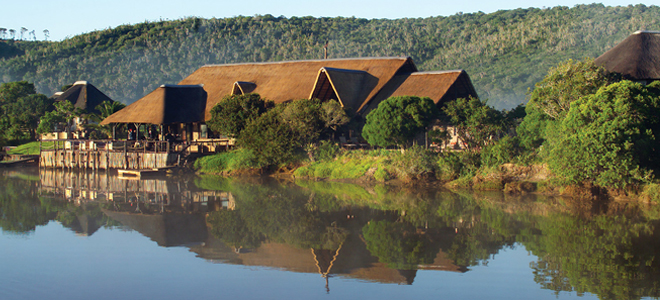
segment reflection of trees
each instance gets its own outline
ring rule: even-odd
[[[409,224],[399,222],[383,221],[373,221],[363,227],[363,235],[367,245],[367,249],[375,256],[378,257],[380,262],[385,263],[391,268],[402,270],[415,270],[419,265],[432,263],[439,250],[437,247],[433,247],[429,238],[425,234],[417,233],[416,228]]]
[[[261,234],[253,232],[247,228],[245,222],[241,217],[239,211],[233,210],[224,210],[222,211],[208,213],[207,222],[210,226],[210,233],[212,234],[226,244],[235,248],[235,249],[248,248],[258,248],[264,238]]]
[[[655,225],[622,216],[613,217],[601,215],[585,221],[574,216],[558,214],[539,219],[538,228],[544,233],[530,239],[524,244],[540,259],[531,265],[536,281],[544,288],[556,291],[575,291],[580,294],[586,292],[597,294],[602,299],[638,299],[642,297],[660,297],[660,263],[656,258],[660,245],[659,234],[655,229]]]
[[[4,231],[22,233],[33,231],[36,227],[44,225],[52,220],[56,220],[78,233],[92,234],[102,226],[116,226],[115,222],[102,214],[98,204],[88,204],[80,206],[56,197],[39,195],[39,185],[26,175],[18,173],[11,177],[5,176],[0,176],[0,226]],[[39,176],[34,178],[38,180]]]
[[[590,214],[561,205],[564,201],[483,197],[456,194],[448,192],[389,190],[385,192],[376,188],[364,188],[335,183],[305,183],[302,189],[280,184],[245,184],[233,182],[223,185],[230,188],[236,199],[236,212],[225,212],[225,224],[233,224],[239,227],[225,229],[226,241],[237,241],[248,246],[253,239],[250,235],[303,248],[334,250],[329,252],[315,251],[315,255],[326,257],[323,266],[327,265],[350,233],[361,233],[370,253],[411,280],[417,267],[432,263],[440,248],[460,268],[484,263],[501,249],[519,243],[539,258],[530,267],[535,279],[542,288],[557,291],[574,291],[580,294],[590,292],[604,299],[635,299],[660,296],[660,262],[656,257],[660,251],[660,233],[654,229],[660,224],[647,221],[639,213],[613,204],[589,210]],[[357,215],[351,224],[347,219],[347,215]]]
[[[315,196],[299,189],[293,189],[281,184],[274,182],[259,184],[242,183],[235,181],[222,186],[231,191],[236,201],[236,209],[232,211],[223,211],[210,214],[208,220],[214,235],[233,247],[255,247],[264,239],[303,248],[337,250],[346,237],[347,233],[345,229],[338,224],[337,217],[338,212],[323,212],[318,208],[319,204],[315,202]],[[347,219],[344,213],[343,220]],[[210,186],[207,181],[206,186]]]
[[[34,230],[37,226],[46,224],[55,217],[58,205],[47,199],[38,197],[38,191],[36,182],[6,177],[0,177],[0,217],[0,228],[6,231],[20,233],[24,233]]]

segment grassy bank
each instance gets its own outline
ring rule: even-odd
[[[18,155],[36,155],[40,154],[40,142],[38,141],[33,141],[35,142],[31,142],[24,144],[20,145],[8,151],[7,154]],[[42,146],[45,147],[52,147],[53,143],[51,142],[43,142]]]
[[[636,199],[646,202],[660,202],[660,184],[650,183],[625,190],[598,187],[588,183],[582,184],[567,184],[555,178],[544,164],[517,164],[507,163],[494,166],[483,166],[478,154],[463,152],[439,153],[426,150],[420,147],[414,147],[405,151],[380,149],[376,150],[366,150],[322,149],[298,155],[294,161],[276,168],[264,169],[257,164],[252,154],[244,150],[238,150],[200,158],[193,164],[199,173],[230,175],[262,175],[285,174],[297,179],[309,179],[315,181],[354,181],[403,185],[416,184],[420,183],[459,190],[496,191],[511,194],[526,194],[531,193],[572,197],[582,199],[615,198]]]

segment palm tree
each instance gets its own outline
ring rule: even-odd
[[[102,121],[109,116],[126,107],[126,105],[120,102],[116,101],[105,101],[96,107],[99,113],[93,113],[89,115],[89,119],[97,124],[88,124],[87,127],[93,131],[95,131],[107,137],[112,137],[112,127],[109,125],[97,125]]]

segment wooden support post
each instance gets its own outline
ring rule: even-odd
[[[128,164],[127,149],[128,139],[124,144],[124,150],[123,148],[124,156],[124,168],[127,169],[128,169]]]

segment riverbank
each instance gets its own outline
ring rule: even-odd
[[[448,188],[454,190],[499,191],[509,194],[538,194],[570,197],[578,199],[603,200],[612,199],[627,201],[660,202],[660,184],[648,183],[624,190],[597,186],[590,183],[576,184],[563,183],[553,175],[545,164],[520,164],[506,163],[495,166],[482,166],[474,154],[457,152],[444,154],[428,151],[418,147],[404,151],[396,150],[347,150],[339,149],[318,151],[307,156],[300,156],[295,162],[269,169],[257,167],[250,159],[249,152],[239,151],[228,152],[202,158],[196,161],[193,168],[199,173],[214,174],[226,176],[266,176],[323,181],[347,182],[371,185],[375,184],[411,186],[423,185]]]

